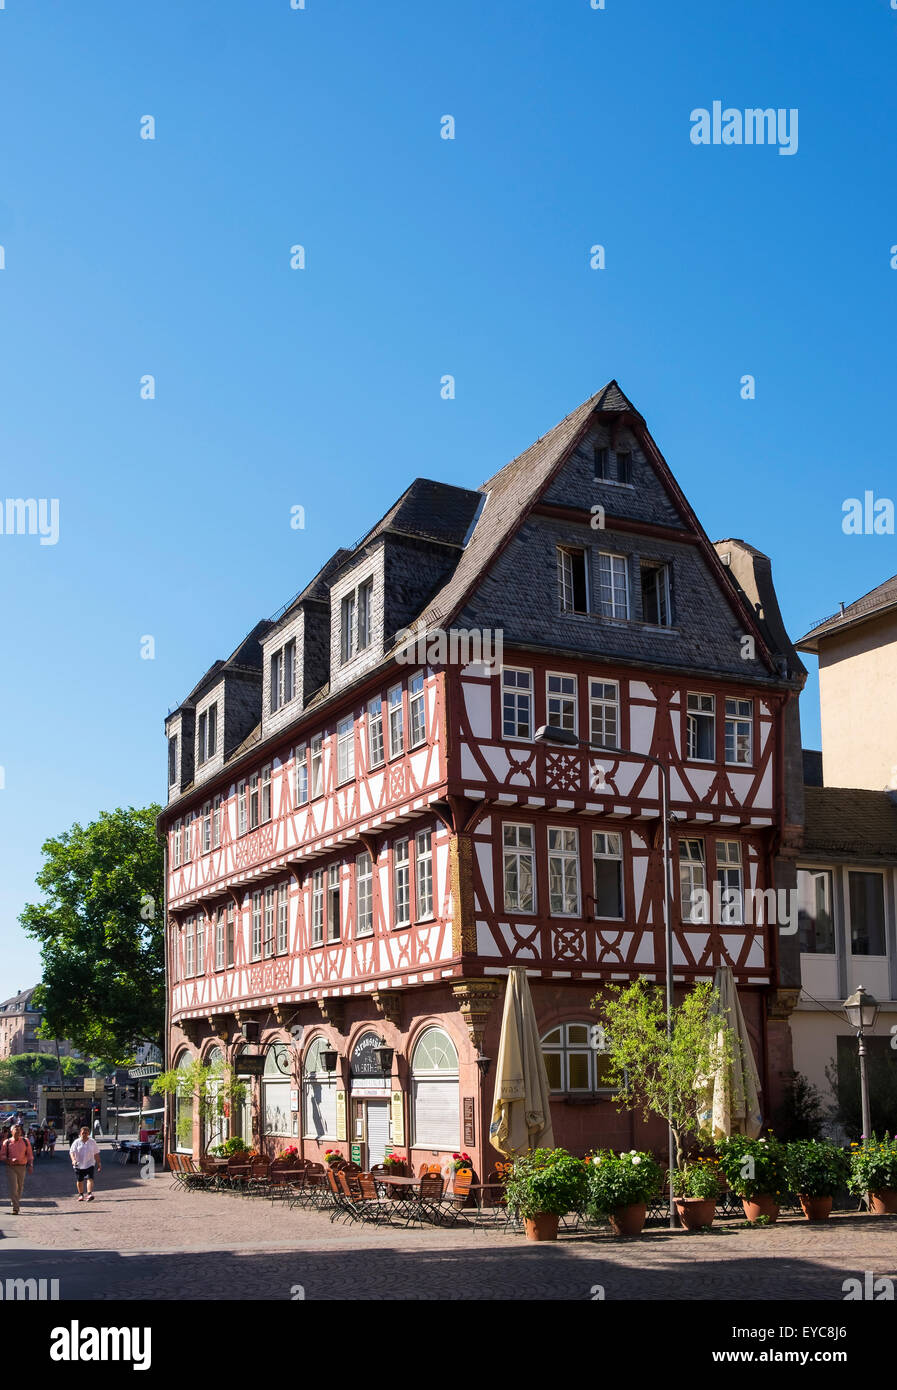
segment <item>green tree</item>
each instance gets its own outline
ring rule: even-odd
[[[164,1023],[163,853],[154,828],[160,806],[106,812],[84,828],[79,824],[43,845],[44,864],[35,880],[45,899],[40,904],[27,906],[19,919],[27,934],[41,942],[43,970],[35,1001],[44,1011],[41,1037],[69,1039],[77,1050],[110,1068],[132,1061],[139,1042],[152,1041],[161,1046]]]
[[[0,1095],[12,1095],[18,1085],[27,1087],[38,1080],[41,1076],[49,1074],[55,1079],[58,1074],[56,1054],[28,1052],[14,1055],[0,1062]],[[90,1062],[70,1057],[62,1057],[62,1069],[64,1077],[69,1078],[90,1074],[92,1068]]]
[[[676,1144],[677,1166],[681,1166],[688,1137],[709,1138],[708,1083],[719,1066],[730,1066],[737,1042],[733,1031],[714,1011],[720,998],[709,982],[698,982],[673,1011],[671,1035],[667,1034],[665,994],[661,987],[640,978],[628,987],[612,986],[592,1001],[592,1006],[598,1010],[607,1034],[609,1084],[615,1088],[619,1110],[639,1109],[645,1119],[652,1113],[671,1124]]]

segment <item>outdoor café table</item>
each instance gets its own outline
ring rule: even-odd
[[[419,1185],[419,1179],[412,1176],[396,1176],[377,1174],[376,1183],[398,1189],[398,1195],[404,1198],[413,1194],[413,1190]]]

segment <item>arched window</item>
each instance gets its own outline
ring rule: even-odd
[[[605,1078],[609,1063],[608,1050],[605,1033],[601,1026],[591,1022],[573,1022],[557,1026],[540,1039],[551,1092],[570,1093],[596,1092],[610,1090]]]
[[[264,1071],[262,1078],[262,1102],[263,1132],[267,1135],[288,1136],[291,1132],[290,1092],[292,1084],[292,1061],[290,1048],[281,1042],[270,1045],[266,1055]]]
[[[318,1037],[312,1042],[306,1054],[303,1068],[304,1114],[304,1137],[317,1140],[336,1138],[336,1111],[337,1073],[325,1071],[321,1059],[321,1052],[333,1049],[325,1037]]]
[[[175,1099],[176,1130],[177,1152],[193,1154],[193,1130],[194,1096],[190,1094],[181,1094],[179,1089]],[[188,1051],[184,1051],[178,1061],[177,1066],[178,1071],[185,1071],[192,1065],[193,1059]]]
[[[222,1143],[227,1137],[228,1123],[222,1112],[223,1075],[225,1058],[221,1048],[213,1047],[206,1060],[206,1065],[210,1067],[212,1072],[208,1088],[208,1112],[205,1119],[205,1147],[207,1151],[213,1146]]]
[[[438,1026],[425,1029],[415,1046],[412,1058],[412,1103],[414,1146],[423,1148],[454,1151],[460,1149],[460,1124],[459,1067],[457,1050],[447,1032]]]

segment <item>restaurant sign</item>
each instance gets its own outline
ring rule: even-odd
[[[375,1076],[379,1078],[383,1077],[383,1071],[375,1051],[383,1045],[380,1038],[376,1033],[366,1033],[360,1038],[351,1054],[350,1069],[353,1077],[368,1077]]]

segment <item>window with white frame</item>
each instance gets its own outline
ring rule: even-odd
[[[252,892],[251,899],[251,959],[255,961],[261,959],[262,951],[262,891],[258,889]]]
[[[344,664],[370,645],[372,633],[373,580],[371,577],[341,600],[341,633],[340,638],[341,660]]]
[[[669,564],[641,561],[642,615],[644,622],[659,626],[670,626],[672,621],[670,574]]]
[[[549,905],[551,914],[579,916],[580,910],[579,845],[578,829],[559,827],[548,827],[548,840]]]
[[[406,925],[410,922],[410,883],[409,860],[409,843],[406,838],[395,842],[393,853],[394,922],[395,926]]]
[[[169,786],[173,785],[177,780],[177,765],[178,735],[176,734],[169,738],[168,743],[168,776]]]
[[[337,723],[337,781],[341,784],[354,779],[355,773],[354,718],[350,715]]]
[[[337,1132],[337,1113],[336,1098],[338,1086],[338,1077],[335,1071],[331,1072],[325,1071],[321,1058],[321,1053],[332,1048],[326,1037],[318,1037],[312,1042],[305,1055],[303,1067],[304,1113],[304,1137],[317,1140],[335,1139]]]
[[[589,681],[590,711],[590,736],[592,742],[612,748],[619,748],[619,688],[617,682],[593,678]]]
[[[610,1090],[606,1077],[611,1062],[604,1031],[599,1024],[584,1022],[573,1022],[560,1025],[543,1035],[540,1041],[551,1093],[584,1093]]]
[[[270,712],[274,713],[292,700],[296,692],[295,667],[295,641],[291,639],[281,648],[272,654],[270,660],[270,698],[269,702]]]
[[[235,962],[235,908],[232,903],[227,905],[226,914],[225,943],[226,959],[225,963],[228,968],[233,966]]]
[[[261,1116],[263,1133],[267,1135],[288,1136],[291,1131],[290,1093],[292,1086],[292,1068],[290,1050],[286,1044],[274,1043],[268,1049],[265,1059],[264,1070],[261,1082]]]
[[[356,596],[354,591],[344,596],[341,602],[341,659],[343,663],[348,662],[357,652],[356,601]]]
[[[631,452],[615,450],[595,444],[593,448],[594,477],[596,481],[624,484],[631,484]]]
[[[311,911],[311,945],[319,945],[323,943],[324,935],[324,869],[315,869],[312,878]]]
[[[578,548],[559,546],[557,550],[557,574],[559,605],[561,612],[586,614],[589,610],[588,595],[587,563],[586,551]]]
[[[331,864],[328,869],[327,906],[328,941],[339,941],[341,934],[340,877],[340,864]]]
[[[725,759],[727,764],[751,764],[753,760],[753,703],[751,699],[727,698],[725,702]]]
[[[182,824],[179,818],[174,824],[172,828],[172,855],[174,867],[179,867],[181,863],[182,831]]]
[[[195,927],[193,917],[189,916],[186,920],[185,925],[185,977],[189,978],[194,975],[194,955]]]
[[[684,838],[679,841],[679,868],[682,922],[702,923],[707,921],[706,904],[706,873],[704,840],[700,839]]]
[[[308,798],[308,765],[306,744],[297,745],[294,754],[294,800],[297,807],[307,804]]]
[[[191,860],[192,854],[192,821],[195,813],[187,813],[184,818],[183,826],[182,861],[185,864]]]
[[[221,844],[221,829],[223,796],[219,793],[213,798],[212,839],[212,848],[219,848]]]
[[[170,955],[172,975],[172,983],[178,983],[182,976],[181,965],[181,945],[180,932],[179,927],[175,926],[171,929],[170,936]]]
[[[205,968],[205,914],[201,912],[197,915],[196,922],[196,975],[203,975]]]
[[[256,829],[260,823],[259,815],[260,803],[260,774],[252,773],[249,779],[249,829]]]
[[[208,853],[211,849],[212,836],[211,833],[211,801],[207,801],[203,804],[202,813],[202,854]]]
[[[199,764],[204,763],[215,755],[217,740],[217,703],[211,705],[199,715],[198,724],[198,738],[197,759]]]
[[[359,651],[366,650],[372,639],[373,579],[369,579],[358,588],[358,636],[357,643]]]
[[[263,954],[266,959],[275,953],[275,890],[272,885],[264,889],[264,924]]]
[[[712,695],[689,693],[687,699],[686,729],[687,733],[687,755],[690,760],[714,761],[716,756],[715,737],[715,697]]]
[[[368,766],[372,768],[381,765],[384,760],[383,718],[382,703],[382,698],[379,694],[368,702],[367,711]]]
[[[247,784],[245,779],[241,779],[237,786],[237,811],[238,835],[244,835],[247,830]]]
[[[426,737],[425,704],[424,676],[421,671],[410,677],[408,684],[409,712],[409,725],[410,747],[416,747],[423,743]]]
[[[261,770],[261,823],[269,822],[272,818],[272,806],[271,765],[267,764]]]
[[[310,741],[310,765],[311,797],[315,798],[323,795],[323,734],[317,734]]]
[[[433,872],[432,831],[428,829],[417,832],[415,839],[416,901],[416,916],[418,920],[431,917],[433,913]]]
[[[356,857],[356,936],[364,936],[371,935],[373,931],[373,871],[372,858],[369,852],[365,851]]]
[[[593,831],[594,907],[595,918],[608,919],[622,919],[624,915],[622,834],[615,832]]]
[[[452,1152],[460,1147],[460,1095],[458,1053],[448,1033],[440,1027],[429,1027],[421,1034],[412,1054],[412,1120],[413,1142],[415,1147]]]
[[[741,845],[738,840],[716,840],[716,875],[720,888],[720,902],[721,924],[726,925],[743,923],[743,883]]]
[[[283,882],[278,885],[277,894],[277,954],[284,954],[288,951],[289,941],[289,882]]]
[[[850,946],[851,955],[884,957],[887,953],[885,923],[884,877],[881,872],[852,871],[848,871],[848,891]]]
[[[398,685],[389,690],[388,697],[389,739],[390,757],[394,757],[403,752],[404,748],[404,727],[403,694],[402,686]]]
[[[504,908],[507,912],[532,913],[535,909],[535,869],[534,826],[514,823],[503,825],[503,862]]]
[[[606,618],[629,619],[629,599],[628,562],[627,557],[607,552],[599,552],[598,559],[599,591],[598,611]]]
[[[219,971],[225,969],[225,947],[226,943],[225,932],[225,918],[224,911],[218,908],[215,915],[215,970]]]
[[[502,668],[502,725],[504,738],[531,740],[533,735],[533,675],[531,670],[512,668]]]
[[[558,727],[573,733],[577,733],[577,678],[572,675],[563,675],[549,673],[546,678],[547,722],[550,726]]]
[[[835,954],[836,950],[832,904],[832,873],[828,870],[798,868],[797,875],[798,907],[798,930],[800,951],[813,954]]]

